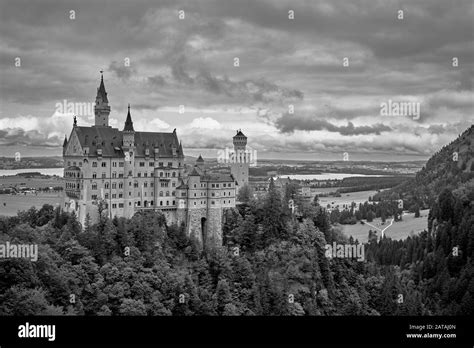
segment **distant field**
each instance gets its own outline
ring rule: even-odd
[[[56,204],[60,204],[61,200],[60,194],[54,194],[47,193],[43,194],[38,194],[37,196],[33,194],[22,195],[18,195],[0,194],[0,216],[12,216],[16,215],[19,210],[27,210],[33,206],[39,209],[45,204],[49,204],[55,206]]]
[[[416,234],[426,229],[427,229],[427,221],[429,210],[422,210],[419,218],[415,218],[413,213],[404,213],[402,222],[393,222],[393,224],[385,230],[386,237],[390,237],[391,239],[398,240],[404,239],[413,234]],[[368,242],[368,233],[370,229],[375,230],[374,228],[368,225],[358,223],[354,225],[337,225],[347,237],[351,236],[361,242]],[[385,225],[381,225],[381,219],[375,219],[371,224],[382,229],[389,225],[391,219],[387,219]],[[381,232],[377,230],[377,235],[380,236]]]
[[[26,178],[18,176],[0,176],[0,189],[7,188],[12,186],[16,187],[25,186],[35,188],[42,188],[47,187],[62,186],[63,178],[54,177],[48,178],[43,177],[39,178]]]
[[[340,211],[344,204],[349,205],[354,202],[358,205],[359,203],[363,203],[368,200],[368,196],[373,196],[378,191],[360,191],[354,192],[349,193],[341,194],[341,197],[319,197],[319,203],[321,206],[326,208],[329,203],[332,207],[336,207],[338,204]],[[327,192],[334,191],[338,188],[332,188]]]

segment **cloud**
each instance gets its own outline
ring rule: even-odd
[[[132,75],[136,73],[136,69],[133,67],[129,65],[125,65],[125,60],[124,63],[120,63],[116,61],[112,61],[109,66],[108,69],[114,73],[120,79],[125,80],[129,80]],[[128,59],[128,63],[126,64],[129,64],[130,57],[129,59],[128,57],[124,59]]]
[[[361,135],[376,134],[378,135],[382,132],[392,131],[392,129],[384,124],[378,123],[373,125],[355,126],[352,122],[348,122],[346,126],[338,126],[333,124],[326,120],[321,119],[314,116],[298,116],[294,114],[285,113],[276,121],[275,126],[283,133],[291,133],[297,130],[311,131],[320,130],[325,130],[329,132],[336,132],[342,135]]]

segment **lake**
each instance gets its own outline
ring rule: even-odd
[[[0,169],[0,177],[3,176],[12,176],[21,173],[38,172],[45,175],[54,175],[58,176],[63,177],[63,173],[64,169],[62,168],[30,168],[26,169]]]
[[[371,175],[359,174],[337,173],[323,173],[319,174],[305,174],[283,175],[279,175],[278,177],[283,178],[288,178],[298,180],[335,180],[333,179],[341,180],[345,178],[354,177],[383,177],[386,175]]]

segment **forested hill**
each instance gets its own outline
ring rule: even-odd
[[[374,200],[387,199],[403,199],[405,206],[410,209],[413,205],[417,205],[421,207],[427,208],[431,207],[440,193],[446,188],[455,195],[465,195],[474,188],[474,125],[469,128],[456,139],[441,149],[430,158],[422,169],[417,174],[415,178],[409,179],[404,183],[375,195]]]

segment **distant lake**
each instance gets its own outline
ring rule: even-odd
[[[5,169],[0,169],[0,177],[3,176],[12,176],[21,173],[39,172],[40,173],[46,175],[50,175],[50,176],[54,175],[58,176],[63,177],[63,173],[64,169],[62,168],[30,168],[26,169],[9,169],[3,170]]]
[[[277,177],[283,178],[287,178],[299,180],[335,180],[333,179],[341,180],[345,178],[354,177],[383,177],[386,175],[371,175],[357,174],[335,173],[323,173],[319,174],[306,174],[284,175],[280,175]]]

